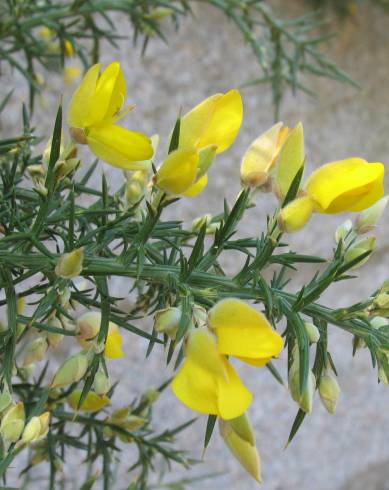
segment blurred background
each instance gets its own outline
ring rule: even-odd
[[[238,369],[256,396],[250,411],[254,424],[263,466],[264,490],[389,490],[389,387],[378,383],[367,351],[362,350],[353,358],[350,337],[332,326],[329,337],[329,348],[337,366],[342,394],[336,415],[329,415],[316,398],[313,412],[306,420],[290,447],[285,446],[297,409],[287,391],[275,382],[267,370]],[[337,36],[320,49],[359,84],[360,88],[323,78],[306,76],[303,81],[316,96],[311,97],[302,92],[285,94],[280,109],[280,119],[290,127],[302,120],[305,131],[308,170],[330,161],[355,156],[389,164],[389,14],[372,2],[352,9],[345,18],[334,10],[325,14],[331,21],[327,32],[336,32]],[[138,107],[124,120],[127,127],[167,137],[180,108],[186,111],[211,94],[228,90],[258,77],[258,64],[250,48],[242,39],[242,35],[221,11],[199,1],[194,7],[194,16],[183,19],[177,34],[168,23],[164,27],[168,43],[152,39],[142,57],[140,47],[133,47],[130,41],[121,41],[118,49],[104,43],[100,58],[103,65],[119,59],[127,77],[129,103],[135,103]],[[231,203],[240,189],[239,174],[240,158],[251,141],[274,123],[274,108],[271,88],[267,83],[241,88],[245,107],[244,125],[234,147],[219,158],[210,173],[209,186],[199,198],[181,200],[169,213],[176,218],[189,221],[204,213],[221,211],[224,197]],[[164,355],[155,348],[150,358],[145,362],[146,342],[127,333],[125,344],[127,357],[113,365],[113,378],[121,379],[121,398],[130,400],[144,388],[146,378],[149,386],[156,386],[172,373],[165,368]],[[386,214],[378,231],[378,247],[367,265],[358,270],[359,278],[345,285],[334,286],[322,301],[332,307],[349,305],[369,295],[389,277],[389,219]],[[199,481],[193,488],[251,490],[257,486],[230,455],[215,432],[203,462],[186,473],[181,470],[174,471],[171,480],[218,473],[215,477]],[[304,253],[331,257],[336,226],[346,219],[345,215],[330,217],[317,215],[303,231],[291,237],[291,249]],[[33,120],[43,138],[48,138],[60,96],[67,102],[75,86],[65,85],[61,76],[43,72],[46,84],[41,95],[37,95]],[[3,74],[1,92],[6,95],[11,82],[18,85],[3,115],[0,128],[3,135],[10,136],[20,131],[20,98],[28,100],[28,90],[23,78],[14,71]],[[260,194],[256,207],[248,212],[242,224],[242,233],[259,234],[265,229],[267,215],[277,203],[271,194]],[[157,416],[163,425],[188,419],[193,415],[167,392],[158,403]],[[197,458],[201,458],[206,419],[200,416],[195,425],[183,433],[182,444]],[[305,12],[312,2],[291,0],[268,2],[282,18],[292,18]],[[95,175],[96,186],[102,171],[106,172],[111,190],[118,188],[124,180],[119,170],[103,165]],[[69,476],[69,489],[77,489],[77,457],[64,470]],[[121,15],[113,15],[114,26],[120,34],[131,36],[129,24]],[[130,286],[123,280],[114,282],[112,294],[123,298]],[[117,489],[125,488],[127,460],[118,469]],[[314,269],[305,266],[291,289],[313,275]],[[233,255],[226,264],[232,272],[235,268]],[[143,327],[151,331],[152,319],[145,319]],[[276,365],[282,370],[285,359]]]

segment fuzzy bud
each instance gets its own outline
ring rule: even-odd
[[[328,412],[332,414],[335,413],[337,404],[340,396],[340,388],[336,378],[328,374],[324,374],[320,379],[319,386],[319,392],[321,400]]]
[[[358,234],[363,234],[374,230],[377,224],[385,210],[388,204],[389,196],[385,196],[376,203],[371,207],[361,212],[358,216],[355,223],[355,227]]]
[[[95,391],[98,395],[104,395],[110,390],[111,386],[111,384],[108,376],[103,369],[100,369],[96,374],[94,380],[93,386]]]
[[[50,346],[50,347],[55,348],[60,344],[63,339],[64,336],[62,334],[53,332],[48,332],[47,335],[47,340]],[[51,326],[61,329],[63,329],[62,323],[58,317],[53,317],[48,321],[48,325]]]
[[[86,373],[88,368],[89,362],[88,358],[87,353],[81,352],[72,356],[65,361],[60,367],[56,373],[51,383],[51,388],[57,388],[65,386],[80,381]]]
[[[345,263],[349,263],[368,252],[373,252],[375,248],[376,244],[376,237],[371,236],[364,239],[358,241],[351,245],[345,254]],[[358,268],[365,264],[369,260],[370,254],[364,258],[353,266],[352,269]]]
[[[76,249],[71,252],[63,254],[60,258],[56,266],[55,271],[56,275],[66,279],[70,279],[79,276],[81,272],[83,267],[84,255],[84,248],[82,247],[77,249]]]
[[[250,443],[247,439],[243,438],[240,433],[236,431],[230,421],[219,419],[219,425],[220,433],[227,446],[235,457],[245,469],[256,481],[260,483],[262,482],[261,473],[261,466],[259,454],[255,445]]]
[[[169,307],[155,312],[154,321],[155,319],[154,327],[156,331],[160,333],[164,333],[170,337],[174,339],[178,329],[182,314],[181,308],[177,307]]]
[[[316,386],[316,380],[313,372],[309,369],[308,378],[303,393],[300,388],[299,354],[297,349],[295,349],[293,354],[293,360],[289,372],[289,387],[292,398],[298,403],[301,409],[306,413],[311,413],[312,411],[314,394]]]
[[[318,342],[320,338],[320,333],[318,328],[313,323],[309,322],[304,322],[304,326],[308,336],[309,341],[313,344]]]
[[[335,239],[336,243],[339,243],[342,239],[343,243],[350,235],[353,228],[353,224],[351,220],[349,219],[347,220],[337,227],[335,234]]]
[[[28,343],[26,347],[25,352],[23,363],[24,367],[43,360],[47,351],[48,347],[48,343],[47,342],[46,337],[41,336]]]
[[[23,431],[25,423],[25,412],[23,403],[19,401],[19,403],[11,407],[2,418],[0,426],[0,434],[3,439],[9,443],[14,443],[18,441]]]
[[[80,164],[80,160],[76,158],[70,158],[66,160],[60,160],[56,163],[54,169],[56,181],[60,181],[64,179],[76,171]]]

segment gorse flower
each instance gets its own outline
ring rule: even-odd
[[[150,139],[142,133],[128,130],[115,124],[134,107],[131,106],[123,110],[124,103],[126,98],[126,87],[124,75],[118,62],[112,62],[100,75],[100,64],[96,64],[89,69],[78,88],[73,95],[69,106],[68,121],[73,139],[79,144],[87,144],[95,155],[111,165],[124,169],[131,170],[145,169],[150,167],[149,160],[154,153]]]
[[[242,184],[251,187],[260,187],[264,186],[268,183],[269,173],[273,167],[277,159],[279,153],[289,133],[289,128],[285,127],[282,122],[278,122],[269,129],[254,140],[247,150],[242,159],[240,172]]]
[[[235,418],[244,413],[251,404],[253,396],[241,381],[231,363],[219,353],[215,337],[206,329],[195,329],[189,335],[186,347],[186,357],[180,370],[172,382],[172,388],[175,395],[187,406],[199,412],[217,415],[226,420]]]
[[[302,228],[308,221],[313,213],[333,214],[343,212],[356,212],[369,208],[384,196],[384,165],[380,163],[370,163],[360,158],[351,158],[345,160],[329,163],[319,168],[311,175],[302,191],[301,196],[282,209],[279,218],[281,228],[288,232],[296,231]]]
[[[272,327],[264,315],[246,303],[238,299],[231,298],[220,301],[209,311],[208,320],[210,328],[216,334],[218,350],[221,354],[234,356],[249,364],[256,366],[264,366],[273,357],[279,355],[283,348],[283,341],[281,337]]]
[[[216,155],[225,151],[232,145],[236,138],[243,120],[243,103],[239,91],[231,90],[224,94],[216,94],[206,99],[181,118],[178,147],[169,154],[158,170],[154,183],[162,190],[170,194],[191,196],[195,196],[202,192],[208,182],[207,173]]]
[[[242,301],[237,299],[225,299],[216,304],[210,311],[208,315],[209,330],[201,328],[193,330],[189,336],[186,351],[186,358],[181,369],[174,379],[172,386],[174,394],[185,404],[194,410],[205,413],[214,414],[228,420],[242,415],[251,403],[252,395],[242,383],[226,356],[230,355],[255,366],[263,366],[274,356],[278,355],[283,347],[283,341],[280,335],[274,331],[264,316],[253,308]]]

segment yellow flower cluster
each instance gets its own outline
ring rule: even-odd
[[[281,337],[271,326],[266,317],[251,306],[238,299],[230,298],[219,302],[208,312],[208,328],[199,328],[192,330],[188,337],[186,348],[186,357],[180,370],[173,380],[172,387],[174,393],[184,404],[198,412],[217,415],[225,420],[233,419],[243,414],[251,404],[253,396],[243,383],[229,360],[227,356],[233,356],[247,363],[258,367],[263,366],[274,356],[278,356],[283,347],[283,341]]]

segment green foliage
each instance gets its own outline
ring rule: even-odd
[[[68,42],[73,47],[74,55],[80,58],[85,67],[98,61],[102,41],[108,41],[114,48],[126,37],[116,30],[114,14],[124,14],[132,25],[135,42],[141,41],[144,52],[150,39],[156,36],[167,42],[163,19],[169,19],[177,28],[185,16],[191,15],[197,3],[195,0],[66,0],[60,3],[49,0],[1,0],[0,5],[0,59],[22,74],[30,86],[30,110],[33,106],[35,91],[40,90],[37,73],[42,67],[51,71],[64,66]],[[322,13],[310,12],[296,18],[286,19],[278,17],[265,0],[206,0],[205,2],[223,13],[241,33],[244,41],[249,45],[259,65],[260,76],[247,84],[265,83],[271,86],[276,120],[278,116],[283,96],[287,90],[311,92],[304,82],[305,73],[324,77],[347,83],[355,84],[341,69],[321,52],[321,47],[332,35],[321,31],[326,25]],[[45,34],[53,38],[48,41],[43,35],[42,28],[46,30]]]

